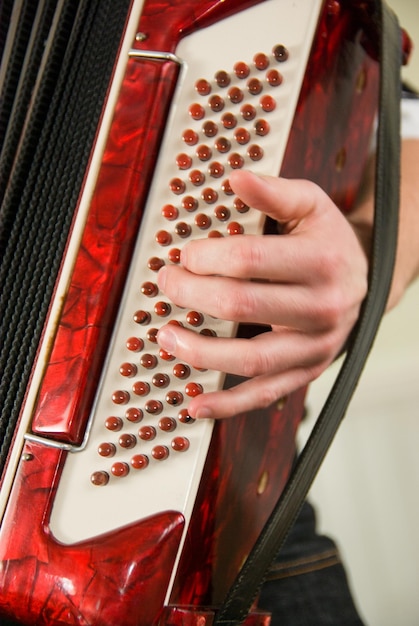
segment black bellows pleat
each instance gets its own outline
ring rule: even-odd
[[[95,0],[47,0],[38,2],[11,2],[4,10],[9,32],[1,32],[3,78],[1,86],[2,122],[1,180],[0,235],[0,473],[4,466],[26,389],[82,182],[127,15],[130,0]]]

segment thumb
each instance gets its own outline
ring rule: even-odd
[[[315,211],[319,203],[319,194],[325,195],[316,184],[306,180],[287,179],[270,176],[258,176],[247,170],[234,170],[230,175],[230,184],[235,194],[246,204],[262,212],[282,224],[289,224],[290,228]]]

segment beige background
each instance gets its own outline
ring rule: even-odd
[[[344,422],[312,489],[311,498],[317,505],[322,530],[332,535],[337,541],[348,567],[352,587],[362,616],[368,626],[419,626],[419,280],[408,292],[398,309],[390,313],[384,321],[363,377]],[[419,89],[419,0],[392,0],[388,3],[397,13],[400,21],[418,43],[408,68],[403,71],[405,77]],[[310,422],[315,417],[332,382],[335,372],[331,370],[313,385],[309,396]],[[308,429],[306,425],[301,434],[303,439]]]

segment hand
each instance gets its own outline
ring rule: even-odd
[[[222,371],[249,378],[232,389],[201,394],[192,399],[188,408],[190,416],[221,418],[268,405],[318,377],[341,351],[358,316],[360,305],[366,294],[368,265],[366,256],[351,225],[325,193],[314,183],[269,177],[259,177],[245,171],[235,170],[229,179],[235,193],[247,204],[257,209],[281,224],[281,234],[265,236],[239,235],[190,241],[182,250],[180,266],[166,266],[158,273],[159,288],[177,305],[202,311],[218,318],[238,322],[270,325],[271,330],[250,339],[206,337],[178,326],[166,325],[160,329],[157,339],[161,347],[197,367]]]

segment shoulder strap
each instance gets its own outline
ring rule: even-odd
[[[379,122],[377,134],[377,155],[375,201],[375,217],[372,255],[370,269],[369,290],[357,326],[353,332],[347,354],[331,391],[285,488],[273,512],[226,598],[214,622],[214,626],[239,626],[246,617],[274,558],[281,547],[304,501],[310,487],[344,416],[370,351],[385,308],[392,277],[397,240],[400,174],[398,165],[400,157],[400,103],[401,81],[400,76],[401,54],[401,35],[397,19],[384,2],[380,0],[377,4],[378,22],[380,37],[380,79]]]

